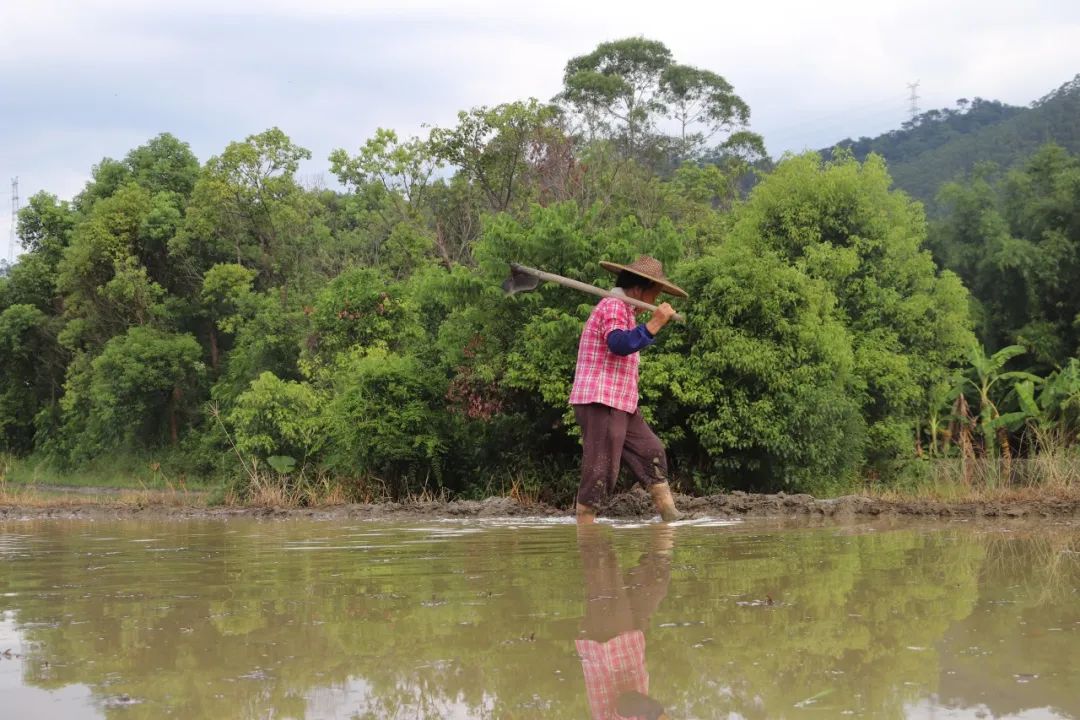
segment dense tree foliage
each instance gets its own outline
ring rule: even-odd
[[[1080,75],[1025,108],[979,98],[957,100],[957,108],[928,111],[907,122],[899,129],[874,138],[841,141],[836,147],[851,150],[860,161],[872,153],[880,155],[887,161],[897,186],[926,203],[935,217],[946,211],[937,207],[935,199],[941,185],[973,171],[980,162],[992,162],[1006,169],[1022,163],[1047,141],[1054,141],[1072,153],[1080,153],[1080,125],[1075,121],[1080,112]]]
[[[1071,155],[1057,145],[1046,145],[1023,165],[1003,174],[992,165],[982,165],[965,181],[946,184],[939,193],[940,202],[949,212],[933,225],[931,247],[943,265],[954,269],[973,292],[982,340],[992,349],[1016,342],[1026,347],[1045,370],[1062,366],[1080,350],[1080,291],[1074,279],[1080,274],[1080,155]]]
[[[38,193],[18,217],[24,255],[0,279],[0,449],[72,468],[111,453],[148,455],[187,475],[243,476],[268,465],[287,483],[316,476],[383,487],[398,495],[427,488],[474,494],[525,482],[547,500],[566,500],[573,488],[579,441],[567,401],[578,336],[593,303],[585,296],[551,285],[508,299],[498,289],[511,260],[595,284],[611,283],[599,260],[630,261],[643,252],[658,257],[692,296],[680,305],[690,322],[667,329],[642,363],[642,408],[668,444],[677,479],[686,490],[743,489],[841,490],[868,473],[889,482],[928,445],[934,454],[952,452],[946,429],[974,343],[973,315],[990,350],[1015,341],[1047,372],[1062,367],[1052,393],[1035,377],[1010,376],[988,396],[966,395],[974,410],[995,403],[980,437],[993,438],[975,449],[1007,451],[1021,425],[1074,417],[1068,360],[1077,353],[1080,298],[1071,284],[1080,229],[1080,165],[1062,149],[1049,148],[1001,179],[988,170],[941,193],[950,215],[934,225],[931,257],[921,205],[893,189],[882,157],[787,157],[745,197],[746,150],[761,144],[746,128],[750,111],[719,74],[675,63],[662,43],[635,38],[602,45],[567,64],[566,87],[553,104],[530,100],[462,111],[454,124],[411,139],[381,128],[354,153],[338,148],[328,158],[342,190],[306,189],[296,175],[309,153],[276,127],[231,144],[201,165],[179,139],[163,134],[118,160],[102,159],[83,191],[70,202]]]
[[[565,67],[564,90],[559,99],[593,134],[613,139],[628,156],[646,162],[654,162],[666,156],[681,160],[697,158],[709,148],[708,143],[719,136],[722,150],[738,155],[757,156],[765,154],[761,137],[747,130],[750,113],[748,105],[733,92],[733,87],[721,76],[711,71],[676,63],[671,52],[663,43],[639,37],[602,43],[590,53],[571,59]],[[665,124],[675,129],[670,135],[664,132]]]
[[[971,100],[964,98],[957,100],[955,108],[934,109],[922,113],[902,123],[901,127],[873,138],[862,137],[857,140],[847,139],[841,141],[825,154],[839,150],[848,150],[858,158],[863,159],[871,154],[881,155],[890,165],[896,166],[912,161],[923,153],[936,150],[950,142],[1006,120],[1024,112],[1024,108],[977,97]]]

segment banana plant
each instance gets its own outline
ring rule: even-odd
[[[1025,423],[1038,429],[1058,429],[1071,440],[1075,435],[1080,414],[1080,361],[1074,358],[1065,367],[1058,370],[1041,383],[1041,387],[1036,395],[1036,383],[1026,379],[1016,383],[1013,389]]]
[[[1045,410],[1036,399],[1035,394],[1035,384],[1029,380],[1024,380],[1017,383],[1014,388],[1022,413],[1025,417],[1025,422],[1041,425],[1046,424],[1047,414]]]
[[[954,376],[935,384],[930,388],[927,394],[927,401],[926,432],[929,438],[929,458],[936,458],[942,456],[947,452],[950,436],[948,429],[953,420],[951,410],[957,397],[963,390],[960,376]]]
[[[968,353],[970,368],[964,381],[964,386],[974,389],[978,396],[979,423],[984,435],[986,448],[996,447],[1003,461],[1006,477],[1011,471],[1012,454],[1009,443],[1008,428],[1024,421],[1026,415],[1023,410],[1002,415],[993,397],[1002,395],[994,389],[999,383],[1006,384],[1012,382],[1027,381],[1033,385],[1042,383],[1043,379],[1025,371],[1003,371],[1006,364],[1014,358],[1025,353],[1025,347],[1018,345],[1006,346],[988,357],[981,346],[975,345]]]

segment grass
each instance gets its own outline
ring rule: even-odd
[[[100,488],[84,492],[45,486],[10,482],[10,471],[14,464],[9,457],[0,456],[0,507],[9,506],[24,508],[72,508],[93,506],[146,507],[196,507],[205,504],[206,493],[173,487],[164,489]]]
[[[443,487],[392,490],[388,483],[375,476],[340,477],[306,466],[288,473],[279,473],[256,459],[235,453],[245,473],[238,474],[231,483],[192,481],[166,468],[171,464],[144,456],[120,454],[91,463],[75,472],[63,472],[35,458],[17,459],[0,453],[0,505],[29,507],[95,505],[142,505],[193,506],[215,505],[292,508],[397,501],[412,504],[438,503],[453,499]],[[991,458],[925,459],[908,464],[893,483],[867,482],[859,492],[867,497],[892,501],[928,501],[949,503],[1067,501],[1080,500],[1080,448],[1062,443],[1042,442],[1043,453],[1013,461],[1007,473],[1002,462]],[[509,497],[527,507],[544,503],[559,506],[576,481],[565,474],[524,469],[512,474],[489,477],[461,497]]]
[[[83,464],[77,471],[60,469],[48,461],[33,456],[17,459],[7,456],[3,462],[6,466],[6,481],[9,486],[45,487],[110,488],[140,490],[207,490],[217,483],[204,478],[193,478],[182,472],[173,470],[170,458],[166,457],[125,453],[118,453]]]
[[[0,488],[0,506],[13,506],[21,508],[66,508],[112,506],[135,508],[140,507],[201,507],[205,504],[202,493],[160,491],[156,490],[126,490],[113,494],[88,493],[84,494],[58,493],[32,488],[23,488]]]
[[[954,502],[1020,502],[1041,500],[1080,499],[1080,454],[1071,451],[1041,453],[1030,458],[1012,460],[1008,471],[1002,462],[993,458],[979,458],[963,460],[959,458],[926,460],[914,463],[906,469],[899,482],[891,485],[868,484],[864,490],[867,496],[891,500],[920,500]]]
[[[321,507],[342,505],[352,502],[377,502],[388,498],[375,485],[358,481],[341,481],[325,473],[301,468],[298,472],[285,474],[263,469],[258,461],[252,457],[244,467],[247,471],[246,484],[226,489],[220,502],[230,506],[279,507]]]
[[[222,419],[217,404],[210,406],[211,415],[218,425],[237,459],[246,477],[246,483],[242,481],[224,488],[220,498],[215,494],[212,501],[232,506],[283,507],[302,507],[341,505],[352,500],[372,502],[376,496],[366,491],[371,487],[369,483],[345,482],[335,479],[325,472],[303,465],[294,472],[283,473],[265,467],[257,457],[245,457],[238,448]]]
[[[461,499],[480,500],[490,497],[504,497],[512,499],[525,506],[547,505],[557,507],[566,507],[572,504],[578,487],[579,475],[577,471],[562,468],[554,463],[524,467],[508,472],[495,472],[488,475],[480,482],[460,494]]]
[[[1027,456],[1004,459],[992,456],[979,456],[969,450],[966,456],[947,458],[925,459],[913,462],[904,468],[900,481],[888,488],[869,489],[872,496],[909,500],[920,499],[953,502],[978,501],[1022,502],[1056,500],[1075,500],[1080,497],[1080,447],[1072,433],[1062,429],[1047,429],[1031,426],[1025,430],[1021,445],[1033,451]]]

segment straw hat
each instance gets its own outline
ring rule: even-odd
[[[663,291],[675,296],[685,298],[689,295],[683,290],[669,281],[664,274],[661,262],[647,255],[643,255],[629,265],[623,265],[606,261],[600,261],[601,267],[612,273],[617,274],[623,271],[627,271],[650,280],[660,285]]]

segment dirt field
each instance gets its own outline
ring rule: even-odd
[[[495,497],[480,501],[461,501],[418,503],[389,503],[303,508],[254,507],[205,507],[199,497],[149,493],[133,497],[114,499],[106,495],[89,498],[84,496],[56,497],[23,501],[16,497],[0,503],[0,519],[39,518],[103,519],[125,518],[225,519],[230,517],[279,518],[366,519],[378,520],[485,517],[545,517],[568,516],[570,511],[543,505],[521,503],[511,498]],[[1080,518],[1080,497],[1003,501],[999,500],[947,502],[920,500],[892,500],[856,495],[830,499],[819,499],[803,494],[785,494],[765,495],[736,492],[704,497],[677,496],[677,505],[687,518],[712,517],[823,518],[892,517],[961,518]],[[631,519],[655,516],[648,495],[637,490],[615,496],[600,511],[600,517]]]

